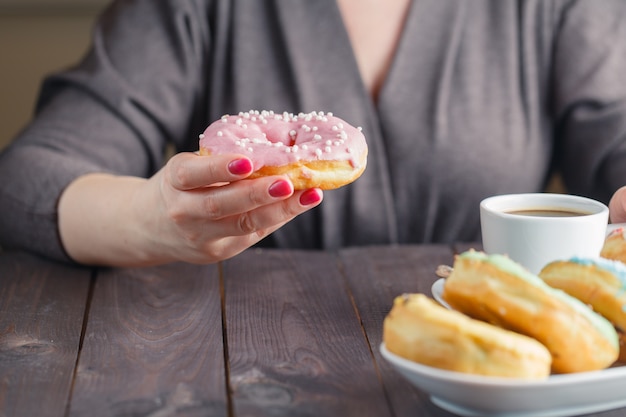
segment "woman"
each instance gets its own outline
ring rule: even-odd
[[[203,263],[225,259],[256,243],[278,247],[333,248],[351,245],[474,240],[479,238],[478,202],[486,196],[503,193],[541,191],[554,170],[559,170],[570,192],[610,201],[612,221],[626,221],[626,134],[626,85],[621,79],[626,72],[626,4],[621,0],[537,0],[460,2],[453,0],[317,0],[135,0],[113,2],[97,24],[90,52],[77,67],[46,80],[34,121],[0,157],[0,175],[8,179],[0,187],[0,244],[35,251],[49,257],[99,265],[146,265],[180,260]],[[324,194],[316,189],[295,192],[286,177],[245,180],[253,168],[245,156],[197,157],[198,133],[222,115],[251,109],[296,112],[328,111],[362,128],[369,145],[368,169],[354,184]],[[164,151],[169,144],[179,152],[163,165]]]

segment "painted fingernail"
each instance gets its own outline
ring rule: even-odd
[[[251,173],[252,169],[252,164],[250,160],[245,158],[240,159],[236,159],[232,161],[228,165],[228,169],[231,174],[236,175],[245,175]]]
[[[271,185],[268,190],[270,196],[277,198],[278,197],[286,197],[292,194],[293,190],[291,183],[287,181],[283,180],[278,180]]]
[[[300,197],[300,203],[304,206],[311,205],[319,202],[322,198],[321,191],[317,189],[309,189],[302,193]]]

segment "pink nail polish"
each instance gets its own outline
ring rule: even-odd
[[[251,173],[252,169],[252,164],[250,160],[245,158],[240,159],[236,159],[232,161],[228,165],[228,169],[231,174],[236,175],[245,175]]]
[[[287,181],[283,180],[278,180],[271,185],[268,190],[270,196],[277,198],[280,197],[287,197],[293,193],[293,189],[291,183]]]
[[[303,193],[300,197],[300,203],[304,206],[311,205],[319,202],[322,198],[321,192],[317,189],[310,189],[303,192]]]

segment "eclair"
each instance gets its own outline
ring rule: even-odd
[[[620,360],[626,360],[626,342],[624,334],[626,330],[626,265],[621,262],[602,258],[589,258],[573,257],[567,260],[554,261],[545,266],[538,275],[550,286],[562,290],[593,308],[593,310],[607,319],[617,328],[620,340]]]
[[[487,255],[483,252],[470,250],[456,256],[452,272],[445,282],[442,297],[451,307],[469,316],[533,338],[543,344],[552,355],[552,369],[556,374],[604,369],[614,363],[618,357],[619,351],[618,335],[613,325],[582,302],[563,291],[550,286],[539,277],[504,255],[496,254]]]
[[[392,309],[384,320],[383,331],[383,340],[387,349],[394,354],[421,364],[446,370],[488,376],[530,379],[544,379],[550,375],[552,358],[550,352],[540,343],[534,339],[471,318],[457,311],[449,310],[422,294],[405,294],[395,298]]]

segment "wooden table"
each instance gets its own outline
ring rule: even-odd
[[[378,348],[382,338],[382,322],[395,296],[405,292],[429,293],[437,264],[452,264],[453,254],[472,245],[435,245],[354,248],[333,252],[281,251],[252,249],[228,261],[208,266],[177,264],[141,269],[93,269],[58,264],[16,251],[0,253],[0,417],[45,416],[360,416],[451,416],[431,402],[428,395],[410,386],[380,355]],[[626,409],[593,414],[597,416],[626,416]]]

